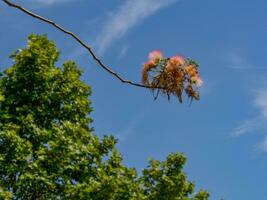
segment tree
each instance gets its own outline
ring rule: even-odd
[[[209,196],[207,192],[201,191],[194,193],[194,184],[187,180],[187,175],[182,171],[186,160],[185,156],[181,154],[170,154],[164,162],[151,160],[147,169],[143,170],[143,175],[138,175],[135,169],[124,166],[122,162],[122,157],[116,149],[115,145],[117,141],[113,136],[105,136],[101,139],[95,134],[90,126],[91,119],[88,115],[91,111],[89,96],[91,92],[90,87],[80,80],[81,72],[73,61],[66,61],[62,67],[54,67],[59,55],[59,51],[53,42],[48,40],[46,36],[30,35],[27,47],[14,53],[11,57],[14,62],[13,66],[4,71],[0,79],[0,199],[53,199],[130,200],[176,200],[180,199],[187,200],[206,200]]]

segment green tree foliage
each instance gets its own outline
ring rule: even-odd
[[[62,67],[55,67],[55,63],[58,59],[59,52],[54,43],[48,40],[46,36],[30,35],[27,48],[16,51],[11,57],[14,62],[13,66],[4,71],[0,79],[0,199],[32,199],[36,200],[47,199],[63,199],[110,200],[208,200],[208,193],[203,191],[194,194],[194,184],[188,181],[183,169],[186,159],[182,154],[170,154],[164,162],[151,160],[148,168],[143,171],[143,175],[138,175],[135,169],[124,166],[122,162],[122,157],[115,148],[116,140],[113,136],[105,136],[101,139],[93,133],[90,124],[92,120],[89,116],[91,110],[89,96],[91,92],[90,87],[80,80],[81,72],[75,63],[70,61],[64,63]]]

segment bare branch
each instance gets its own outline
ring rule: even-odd
[[[145,85],[133,82],[125,79],[117,73],[115,72],[109,67],[102,62],[97,56],[90,46],[89,46],[78,37],[77,35],[70,31],[64,28],[53,21],[34,13],[17,4],[13,3],[8,0],[1,0],[8,5],[21,11],[32,17],[51,25],[52,26],[64,33],[70,36],[75,40],[83,47],[86,49],[98,65],[113,76],[118,79],[123,83],[129,84],[135,86],[145,88],[152,88],[152,87]]]

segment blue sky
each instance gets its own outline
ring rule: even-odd
[[[180,105],[174,97],[169,103],[164,97],[154,101],[150,92],[144,89],[122,84],[98,67],[87,53],[74,41],[60,32],[13,9],[0,2],[0,65],[1,69],[11,66],[11,61],[8,57],[14,50],[25,46],[29,33],[47,34],[51,40],[55,40],[61,50],[61,58],[58,66],[65,60],[75,60],[84,71],[83,79],[94,88],[92,98],[94,110],[92,116],[94,120],[93,125],[97,134],[115,134],[120,140],[118,146],[124,157],[125,164],[140,170],[146,166],[148,158],[163,159],[171,152],[184,152],[188,159],[185,169],[190,179],[195,181],[197,186],[211,191],[211,200],[223,198],[233,200],[267,199],[267,77],[266,55],[267,51],[267,2],[263,0],[252,1],[246,0],[205,0],[201,1],[193,0],[35,0],[29,1],[17,0],[17,2],[77,33],[80,37],[94,48],[103,61],[126,78],[139,82],[142,63],[146,60],[148,52],[154,49],[161,49],[168,56],[180,54],[193,58],[200,63],[200,71],[205,83],[201,91],[201,100],[189,106],[186,102]]]

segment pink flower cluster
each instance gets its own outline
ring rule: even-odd
[[[198,71],[198,67],[197,63],[189,59],[187,59],[182,56],[178,55],[170,57],[164,57],[163,53],[159,50],[155,50],[150,52],[148,57],[148,61],[143,64],[142,77],[142,82],[146,85],[151,87],[160,88],[164,87],[167,89],[161,89],[161,91],[169,96],[169,94],[176,94],[180,99],[182,91],[184,87],[186,92],[191,98],[192,96],[196,99],[198,99],[198,94],[194,88],[198,88],[202,86],[203,82],[200,76]],[[153,76],[153,72],[158,72],[156,73]]]
[[[201,87],[203,83],[203,82],[200,76],[196,67],[197,66],[195,66],[187,61],[183,56],[178,55],[168,58],[164,58],[163,53],[159,50],[155,50],[151,52],[150,52],[148,57],[149,59],[148,61],[143,64],[143,70],[149,70],[153,68],[156,68],[160,61],[164,59],[167,61],[165,66],[164,66],[167,71],[171,71],[184,70],[185,73],[187,73],[192,82],[192,84],[196,85],[197,87]]]

